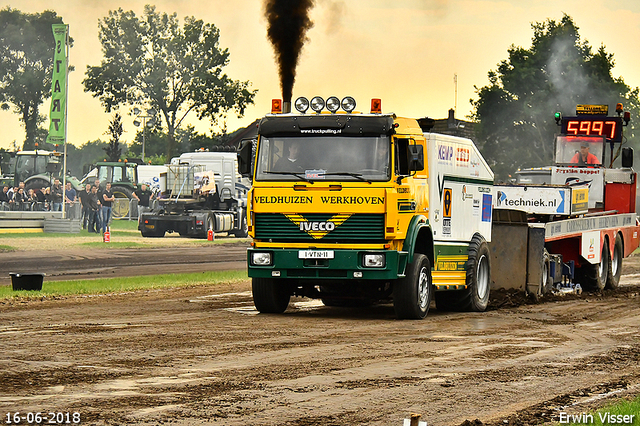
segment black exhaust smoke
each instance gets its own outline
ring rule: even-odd
[[[306,32],[314,26],[309,17],[309,12],[314,5],[315,0],[265,0],[265,14],[268,21],[267,35],[274,47],[276,57],[279,67],[280,82],[282,90],[283,102],[290,105],[296,73],[296,68],[303,45],[307,39]]]

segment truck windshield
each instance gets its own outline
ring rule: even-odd
[[[257,167],[256,180],[266,181],[271,180],[294,180],[369,181],[388,181],[390,177],[390,141],[388,136],[372,137],[352,137],[332,136],[330,137],[262,137],[257,158]]]
[[[598,136],[566,136],[557,136],[556,143],[556,165],[584,166],[591,167],[602,165],[603,161],[605,142],[604,137]]]

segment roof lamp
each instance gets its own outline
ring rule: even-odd
[[[337,97],[333,96],[332,96],[327,99],[326,106],[329,111],[333,113],[337,111],[340,107],[340,101]]]
[[[295,107],[297,111],[304,114],[308,109],[309,107],[309,102],[307,98],[303,97],[300,97],[296,99],[295,103]]]
[[[321,112],[324,108],[325,104],[325,102],[323,98],[319,96],[317,96],[311,99],[311,109],[317,113]]]
[[[356,100],[352,97],[348,96],[344,98],[343,97],[341,104],[342,108],[347,112],[351,112],[355,109],[356,105]]]
[[[282,101],[279,99],[272,99],[272,104],[271,113],[273,114],[277,114],[282,113]]]
[[[619,115],[620,114],[623,112],[623,104],[621,103],[617,103],[616,106],[616,111]]]
[[[371,112],[372,114],[376,113],[380,114],[382,112],[381,105],[381,99],[377,98],[375,98],[371,100]]]

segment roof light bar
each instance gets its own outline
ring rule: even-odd
[[[303,114],[307,112],[309,108],[317,113],[321,113],[325,107],[330,113],[336,113],[341,107],[345,112],[350,113],[354,111],[356,107],[356,102],[354,98],[350,96],[346,96],[341,101],[338,97],[334,96],[329,97],[326,101],[320,96],[315,96],[310,101],[305,97],[300,97],[295,100],[294,104],[297,111]]]

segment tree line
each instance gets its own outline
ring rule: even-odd
[[[159,13],[154,6],[146,5],[140,18],[133,11],[113,10],[98,22],[103,58],[100,64],[86,67],[83,89],[99,99],[107,114],[127,106],[153,109],[158,115],[145,135],[145,156],[159,163],[187,150],[217,145],[229,137],[226,133],[208,136],[196,133],[192,127],[183,125],[184,118],[193,112],[199,119],[220,125],[231,112],[242,116],[247,106],[253,103],[257,90],[251,88],[251,82],[234,80],[223,72],[229,61],[229,51],[219,46],[220,33],[216,25],[188,16],[180,24],[176,14]],[[555,112],[573,116],[576,104],[608,104],[611,110],[619,101],[631,112],[632,122],[625,130],[624,144],[639,147],[635,132],[640,111],[639,89],[628,86],[622,77],[613,77],[614,57],[603,45],[594,50],[587,41],[580,38],[578,25],[565,13],[559,21],[551,19],[531,24],[533,35],[530,47],[510,46],[506,58],[488,73],[489,84],[475,88],[476,98],[470,100],[472,107],[471,119],[476,123],[476,142],[499,180],[508,180],[518,168],[551,165],[553,160],[554,136],[559,131],[553,116]],[[39,108],[50,95],[53,40],[51,24],[64,22],[54,11],[30,14],[8,7],[0,11],[0,109],[14,109],[25,129],[24,149],[32,149],[37,141],[42,148],[46,136]],[[115,112],[106,133],[109,141],[90,141],[70,151],[83,152],[79,160],[128,156],[140,157],[143,131],[139,129],[131,145],[121,146],[122,117]]]

